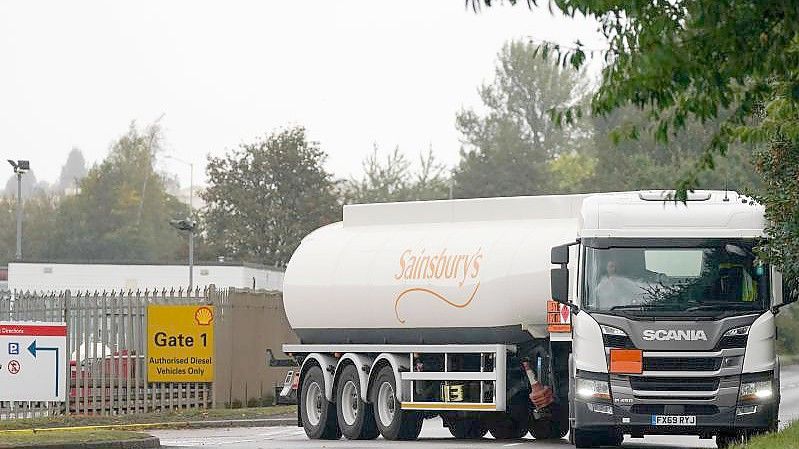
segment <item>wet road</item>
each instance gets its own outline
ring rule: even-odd
[[[150,432],[160,438],[163,446],[179,448],[201,447],[231,449],[281,448],[309,449],[314,448],[425,448],[432,447],[437,449],[525,447],[539,449],[566,448],[572,447],[565,439],[557,441],[537,441],[529,437],[524,439],[513,441],[497,441],[489,437],[479,440],[455,440],[443,426],[440,419],[426,420],[419,440],[412,442],[399,442],[387,441],[380,438],[370,441],[351,441],[344,439],[333,441],[308,440],[301,428],[289,426],[249,428],[173,430],[164,430]],[[783,368],[781,379],[782,398],[780,416],[782,426],[799,418],[799,364]],[[624,448],[716,448],[714,440],[701,440],[697,437],[679,436],[653,436],[642,439],[625,438]]]

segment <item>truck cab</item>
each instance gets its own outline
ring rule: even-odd
[[[577,239],[552,249],[551,285],[553,299],[571,307],[571,352],[568,363],[570,374],[569,396],[571,437],[578,448],[620,443],[623,433],[638,437],[649,434],[686,434],[709,438],[715,436],[720,447],[754,434],[776,429],[779,403],[779,363],[775,349],[776,335],[775,316],[781,306],[795,299],[783,294],[781,273],[758,256],[758,246],[765,242],[763,207],[750,198],[733,192],[701,191],[690,193],[686,201],[674,201],[668,192],[644,191],[594,195],[583,200]]]

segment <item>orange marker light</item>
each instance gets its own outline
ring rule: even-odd
[[[642,350],[614,349],[610,349],[610,372],[616,374],[641,374],[643,365],[642,360]]]

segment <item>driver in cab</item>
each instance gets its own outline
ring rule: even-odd
[[[641,286],[636,282],[624,276],[618,274],[618,267],[615,260],[609,260],[606,264],[606,272],[598,284],[596,290],[596,298],[603,309],[611,309],[612,307],[637,303],[637,299],[641,292]]]

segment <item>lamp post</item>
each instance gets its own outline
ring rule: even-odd
[[[197,223],[189,217],[185,219],[174,219],[169,221],[171,226],[180,231],[187,231],[189,234],[189,290],[193,289],[193,238],[196,228]]]
[[[22,261],[22,175],[30,170],[30,163],[26,160],[20,160],[14,161],[9,159],[7,160],[12,167],[17,177],[17,193],[16,216],[17,223],[16,236],[16,249],[15,260]]]
[[[190,180],[189,203],[189,216],[184,220],[170,220],[170,224],[176,229],[189,232],[189,253],[188,257],[189,273],[189,290],[191,290],[193,286],[194,243],[194,235],[196,228],[196,223],[193,218],[193,192],[194,188],[193,179],[193,163],[181,159],[170,155],[166,155],[165,158],[171,159],[188,165],[190,169]]]

